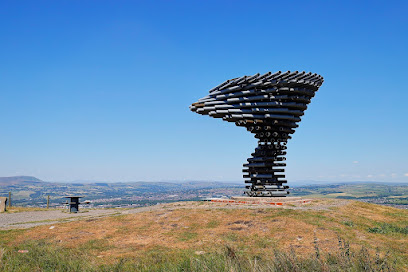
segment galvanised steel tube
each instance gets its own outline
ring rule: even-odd
[[[190,106],[190,110],[200,114],[222,119],[229,122],[233,122],[238,126],[243,126],[258,139],[258,146],[252,155],[243,166],[244,178],[250,178],[244,182],[251,184],[246,186],[248,190],[244,192],[249,196],[287,196],[289,186],[281,185],[287,182],[283,173],[286,164],[281,162],[286,160],[286,144],[295,130],[312,98],[324,81],[322,76],[308,72],[288,71],[283,73],[279,71],[275,73],[268,72],[262,75],[258,73],[252,76],[244,76],[226,81],[210,90],[209,94]]]

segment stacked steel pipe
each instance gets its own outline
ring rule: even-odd
[[[287,183],[284,173],[286,146],[288,140],[294,132],[311,99],[324,81],[322,76],[315,74],[297,71],[293,72],[288,71],[283,73],[279,71],[275,73],[257,74],[250,76],[245,76],[228,80],[210,90],[209,94],[190,106],[191,111],[216,118],[221,118],[226,121],[233,122],[238,126],[242,126],[254,134],[258,141],[258,146],[252,156],[244,166],[244,178],[249,178],[244,182],[248,183],[246,192],[247,196],[287,196],[289,187],[283,184]]]

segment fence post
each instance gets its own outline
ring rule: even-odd
[[[12,204],[11,201],[11,192],[9,192],[8,206],[10,209],[12,205],[10,204]]]
[[[49,209],[49,203],[50,197],[48,194],[47,199],[47,209]]]

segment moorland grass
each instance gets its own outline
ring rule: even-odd
[[[272,258],[266,259],[261,255],[248,256],[229,246],[224,246],[224,248],[216,252],[197,255],[193,250],[177,250],[158,247],[145,252],[142,256],[107,260],[103,260],[91,255],[85,248],[66,248],[44,241],[32,241],[13,247],[0,249],[0,271],[65,271],[69,272],[78,271],[157,271],[218,271],[222,272],[257,271],[277,271],[356,271],[396,271],[397,260],[390,254],[380,257],[379,253],[374,255],[362,246],[359,250],[352,251],[346,242],[340,239],[337,251],[323,254],[317,245],[314,253],[307,257],[299,257],[293,249],[288,252],[275,250]],[[21,248],[29,251],[26,253],[18,253]]]
[[[72,222],[68,224],[60,224],[52,231],[46,226],[40,226],[32,229],[0,231],[0,271],[230,271],[408,271],[406,246],[408,215],[406,211],[354,201],[349,205],[339,206],[329,210],[271,209],[238,210],[228,209],[187,209],[105,217],[97,220]],[[18,253],[23,249],[29,252]]]
[[[368,232],[372,233],[391,234],[395,233],[400,234],[408,234],[408,226],[402,227],[393,224],[387,223],[382,223],[378,225],[380,226],[374,227],[372,227],[368,228]]]

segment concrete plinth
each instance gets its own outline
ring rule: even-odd
[[[235,196],[228,199],[220,198],[215,198],[211,199],[211,202],[233,203],[238,204],[245,204],[272,205],[276,205],[281,206],[291,204],[304,204],[311,203],[312,199],[304,199],[300,197],[249,197]]]
[[[238,196],[234,196],[230,199],[241,201],[247,201],[266,202],[284,202],[297,201],[303,199],[300,197],[254,197]]]
[[[0,212],[4,212],[6,211],[6,207],[8,198],[6,197],[0,197]]]

